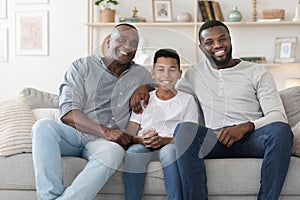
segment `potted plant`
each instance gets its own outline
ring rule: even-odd
[[[94,4],[100,7],[100,22],[114,22],[115,20],[115,10],[113,9],[112,8],[113,5],[117,5],[119,4],[118,0],[96,0]]]

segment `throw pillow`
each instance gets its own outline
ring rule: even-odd
[[[293,127],[299,122],[300,116],[300,86],[295,86],[297,87],[293,87],[285,89],[281,91],[280,92],[280,96],[282,100],[288,120],[289,123],[291,127]]]
[[[59,99],[58,95],[43,91],[33,88],[27,87],[29,88],[25,88],[20,91],[20,96],[22,96],[26,97],[29,105],[31,109],[42,108],[58,108],[59,100]]]
[[[292,155],[294,155],[300,157],[300,122],[298,122],[293,128],[292,126],[292,130],[294,135],[294,140],[292,150]]]
[[[36,120],[38,120],[46,118],[53,119],[58,122],[60,121],[60,118],[59,109],[51,108],[38,108],[36,109],[32,109],[33,114]]]
[[[8,156],[20,153],[32,152],[31,130],[34,123],[35,119],[31,110],[28,105],[25,97],[16,97],[18,98],[9,99],[0,101],[0,156]]]

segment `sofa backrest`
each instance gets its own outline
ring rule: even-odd
[[[50,109],[49,112],[44,112],[47,117],[54,117],[56,120],[59,116],[58,111],[59,98],[57,94],[53,94],[33,88],[28,87],[20,91],[20,96],[24,96],[26,97],[30,107],[39,117],[38,118],[42,117],[45,114],[42,114],[42,110],[34,110],[37,109]],[[294,126],[300,121],[300,85],[295,87],[288,88],[279,92],[287,115],[288,121],[292,128]],[[200,121],[204,121],[202,118]]]
[[[59,104],[59,99],[58,95],[43,91],[34,88],[28,87],[23,89],[22,89],[19,94],[21,96],[22,96],[26,97],[29,105],[31,109],[42,108],[58,108]]]

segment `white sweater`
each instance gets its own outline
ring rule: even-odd
[[[206,60],[196,66],[190,67],[178,83],[177,88],[180,90],[196,95],[203,111],[206,127],[214,129],[246,122],[250,121],[254,123],[256,129],[275,121],[287,122],[286,114],[274,81],[272,76],[265,66],[253,63],[242,61],[237,65],[231,68],[217,70],[211,66],[208,60]]]

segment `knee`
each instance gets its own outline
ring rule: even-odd
[[[198,124],[197,124],[193,122],[182,122],[178,124],[177,125],[175,128],[174,133],[174,137],[177,137],[175,136],[182,134],[180,133],[185,132],[191,129],[194,129],[198,128]]]
[[[106,166],[116,170],[117,169],[120,167],[123,161],[124,155],[125,157],[125,152],[123,148],[119,145],[116,143],[112,142],[108,142],[101,148],[100,148],[91,155],[93,159],[98,160],[101,164],[106,165]]]
[[[126,152],[126,156],[129,154],[142,153],[146,153],[150,151],[143,145],[141,144],[134,144],[128,148]]]
[[[270,124],[270,128],[271,127],[273,131],[272,132],[272,136],[278,143],[285,144],[290,144],[290,146],[292,145],[293,141],[293,134],[292,132],[289,124],[282,122],[274,122]]]
[[[196,123],[190,122],[182,122],[176,126],[176,128],[174,132],[174,143],[176,147],[180,145],[181,146],[187,142],[190,144],[195,139],[201,141],[203,141],[207,134],[208,130],[208,129]]]
[[[56,134],[50,133],[52,134],[47,134],[50,132],[47,130],[53,130],[54,127],[57,126],[57,122],[51,119],[42,119],[40,120],[39,120],[33,125],[32,130],[32,140],[35,141],[40,138],[46,139],[45,137],[52,137]]]
[[[176,152],[175,145],[173,144],[169,144],[163,147],[163,148],[159,150],[159,158],[161,163],[163,167],[165,167],[169,165],[175,161],[176,159]]]

